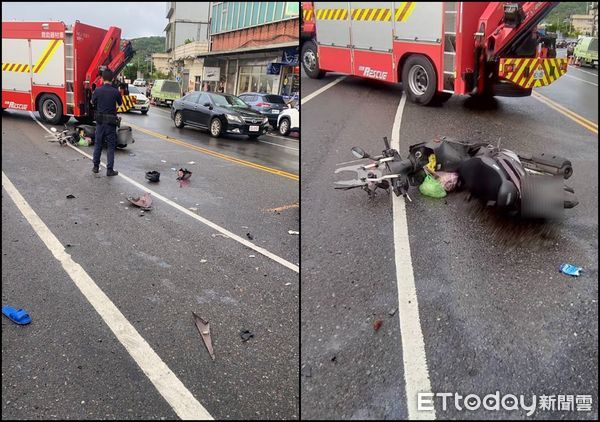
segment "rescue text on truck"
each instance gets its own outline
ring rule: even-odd
[[[566,72],[568,60],[556,58],[556,52],[548,37],[537,32],[537,25],[559,2],[326,2],[304,2],[301,27],[302,39],[301,60],[305,71],[310,78],[320,78],[327,72],[338,72],[390,82],[402,82],[407,97],[415,103],[430,104],[446,101],[453,94],[487,96],[529,96],[534,87],[549,85]]]
[[[91,98],[94,88],[102,84],[101,72],[108,68],[117,76],[133,55],[133,50],[129,41],[121,42],[121,29],[112,26],[107,30],[77,22],[68,26],[61,22],[2,22],[2,108],[33,111],[38,111],[42,119],[48,123],[55,124],[66,122],[72,115],[81,122],[92,122],[94,114],[91,105]],[[125,111],[133,105],[126,97],[125,106],[119,111]]]

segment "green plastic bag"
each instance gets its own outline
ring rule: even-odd
[[[446,196],[446,192],[440,182],[430,175],[427,175],[423,183],[419,186],[419,190],[423,195],[428,196],[435,198],[442,198]]]

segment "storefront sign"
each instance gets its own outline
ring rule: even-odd
[[[294,66],[298,65],[299,53],[298,48],[296,47],[291,47],[293,48],[284,49],[282,55],[282,64]]]
[[[219,81],[220,79],[220,68],[218,67],[204,67],[203,70],[203,80],[206,81]]]
[[[269,63],[267,67],[267,75],[279,75],[280,73],[281,68],[281,64],[277,63]]]

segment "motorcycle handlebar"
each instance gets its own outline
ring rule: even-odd
[[[387,137],[383,137],[383,139],[385,146],[386,150],[387,150],[391,149],[389,141]]]

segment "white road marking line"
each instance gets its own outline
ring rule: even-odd
[[[598,86],[598,84],[593,82],[589,81],[573,76],[569,74],[565,74],[565,76],[567,76],[569,78],[581,81],[585,83],[592,84],[590,85]]]
[[[347,77],[346,75],[343,75],[326,85],[320,88],[314,92],[302,98],[301,99],[301,104],[303,105],[315,97],[333,86],[341,81]]]
[[[298,139],[291,137],[286,137],[278,135],[271,133],[267,133],[266,136],[267,136],[280,139],[287,141],[299,142],[299,139]]]
[[[72,259],[70,255],[65,252],[65,248],[26,201],[3,171],[2,173],[2,186],[41,240],[60,263],[66,272],[88,301],[94,308],[147,377],[180,418],[191,420],[213,420],[208,412],[161,359],[158,355],[81,266]]]
[[[421,419],[432,420],[436,418],[435,410],[429,411],[417,411],[417,393],[431,393],[431,386],[429,378],[424,342],[420,321],[418,304],[413,271],[404,198],[392,195],[395,258],[399,308],[398,312],[402,342],[403,361],[408,415],[409,420]],[[407,96],[403,93],[396,114],[392,130],[391,147],[399,151],[401,119]]]
[[[299,148],[292,147],[279,144],[265,141],[261,140],[258,140],[258,142],[259,142],[276,146],[283,148],[291,149],[292,150],[299,151]]]
[[[598,75],[599,74],[595,73],[580,69],[579,67],[574,67],[576,66],[569,65],[570,68],[589,74],[593,76],[598,77]]]
[[[151,193],[155,198],[160,200],[189,216],[212,228],[247,247],[294,271],[299,274],[299,267],[267,250],[254,244],[201,216],[174,202],[119,172],[119,176],[143,191]],[[94,158],[67,142],[67,145],[76,151],[90,159]],[[32,112],[30,112],[32,119],[45,130],[50,133],[53,133],[36,119]],[[105,163],[101,162],[102,167],[106,167]]]

